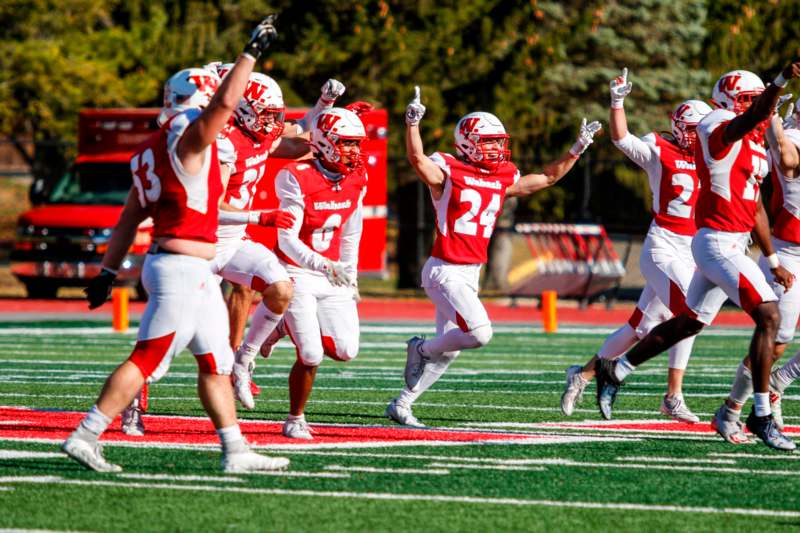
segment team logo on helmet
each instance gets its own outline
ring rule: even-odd
[[[219,86],[220,78],[214,72],[201,68],[190,68],[179,71],[166,81],[164,88],[164,95],[163,108],[158,118],[159,124],[163,124],[173,116],[189,109],[203,108],[207,106]]]
[[[696,142],[696,129],[697,125],[703,117],[712,111],[710,107],[705,102],[698,100],[686,100],[677,106],[671,115],[672,134],[677,144],[686,151],[692,153]]]
[[[363,165],[360,155],[360,144],[366,137],[365,128],[359,117],[353,112],[343,108],[334,107],[320,113],[313,122],[311,133],[311,144],[316,156],[325,168],[341,174],[348,173]],[[346,141],[358,141],[359,148],[357,157],[347,157],[347,163],[341,151],[341,144]]]
[[[260,142],[273,141],[283,133],[285,108],[281,90],[277,83],[270,77],[260,73],[252,73],[250,77],[242,98],[234,111],[235,120],[244,128],[256,137]]]
[[[510,160],[510,150],[509,145],[510,139],[501,121],[495,115],[484,112],[473,112],[461,118],[455,127],[455,142],[457,151],[468,160],[474,164],[487,170],[495,170],[505,161]]]

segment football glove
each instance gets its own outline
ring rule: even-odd
[[[89,285],[83,290],[89,303],[89,309],[94,309],[104,304],[110,296],[113,283],[118,275],[109,269],[103,268],[99,274],[90,280]]]
[[[578,157],[593,143],[593,138],[596,133],[602,129],[602,127],[599,121],[594,121],[587,124],[587,119],[584,117],[582,121],[578,138],[569,151],[573,156]]]
[[[611,108],[615,109],[619,109],[623,108],[624,98],[632,91],[632,82],[627,82],[628,71],[627,67],[622,70],[622,75],[615,78],[610,82]]]
[[[777,115],[779,114],[780,110],[784,103],[791,100],[793,95],[792,93],[787,93],[779,97],[773,109],[773,113]],[[790,101],[789,107],[788,108],[790,112],[793,111],[793,105]]]
[[[295,224],[295,217],[291,212],[278,209],[260,212],[258,224],[262,226],[272,227],[276,227],[280,229],[289,229]]]
[[[337,98],[344,94],[346,89],[344,84],[335,79],[328,79],[322,87],[320,99],[322,103],[329,106],[333,104]]]
[[[342,262],[328,260],[323,267],[323,272],[331,284],[335,286],[353,286],[356,280],[352,270],[349,266]]]
[[[405,118],[406,124],[409,126],[417,126],[426,112],[425,106],[421,104],[420,97],[420,87],[415,85],[415,95],[413,100],[408,105],[406,109]]]
[[[272,14],[265,17],[257,27],[252,32],[250,40],[245,47],[243,52],[257,60],[262,54],[278,36],[274,24],[277,19],[277,14]]]

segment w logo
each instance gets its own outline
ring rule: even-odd
[[[267,89],[267,87],[261,84],[252,82],[248,84],[243,96],[249,100],[259,100],[263,96]]]
[[[720,91],[727,93],[736,89],[739,84],[740,78],[741,80],[741,75],[737,74],[735,75],[727,76],[721,79],[718,84]]]
[[[472,131],[475,126],[479,121],[480,119],[476,117],[472,117],[463,121],[461,127],[461,133],[465,135],[469,135]]]
[[[212,95],[217,88],[217,82],[216,78],[209,76],[196,75],[192,75],[188,77],[192,83],[197,86],[199,91],[204,92]]]
[[[331,131],[335,124],[341,117],[337,115],[328,113],[320,116],[317,123],[318,128],[323,131]]]

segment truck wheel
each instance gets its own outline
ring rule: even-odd
[[[58,286],[50,282],[44,281],[30,281],[25,284],[27,295],[28,298],[35,299],[55,299],[57,294]]]

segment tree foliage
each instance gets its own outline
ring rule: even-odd
[[[266,13],[280,11],[279,40],[258,65],[281,84],[289,106],[314,101],[323,82],[333,76],[347,84],[346,100],[369,100],[390,112],[390,157],[403,158],[403,110],[418,84],[428,110],[422,128],[427,150],[451,149],[453,126],[462,114],[475,110],[491,111],[503,120],[513,139],[513,156],[524,172],[536,171],[571,145],[582,117],[608,121],[608,81],[627,65],[635,88],[626,102],[630,128],[636,134],[669,129],[668,113],[681,99],[708,98],[714,78],[727,69],[748,68],[770,77],[800,49],[800,39],[789,22],[799,19],[800,3],[771,0],[562,0],[476,0],[472,1],[320,0],[313,2],[245,0],[128,0],[7,0],[0,8],[0,135],[32,134],[36,140],[74,140],[77,111],[82,107],[159,105],[162,83],[174,70],[215,60],[231,61],[238,55],[251,27]],[[593,210],[608,222],[646,224],[647,179],[602,137],[592,147]],[[561,186],[544,191],[527,201],[523,210],[539,219],[575,219],[581,172],[574,172]],[[390,179],[396,182],[414,179],[407,165],[400,165]],[[630,210],[608,209],[621,198],[629,200]]]

